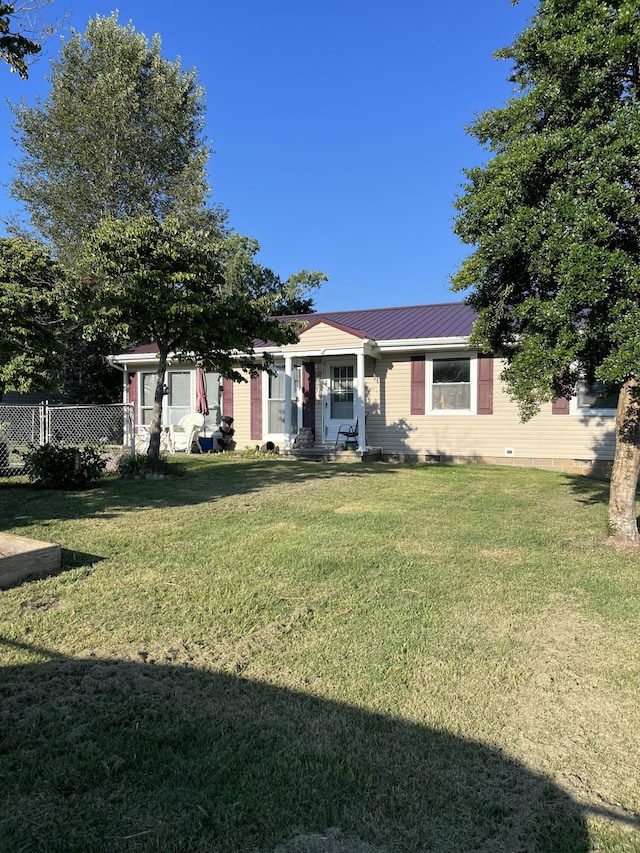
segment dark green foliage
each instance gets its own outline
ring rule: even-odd
[[[165,456],[161,454],[157,457],[151,457],[146,454],[135,453],[137,454],[126,454],[122,456],[118,464],[118,473],[119,477],[124,479],[131,478],[142,478],[148,475],[166,475],[169,471],[169,464]]]
[[[278,278],[254,260],[259,247],[256,241],[236,235],[227,237],[214,230],[190,229],[179,218],[167,217],[161,223],[151,217],[104,220],[92,235],[86,255],[86,301],[92,304],[92,334],[111,333],[122,345],[131,340],[150,341],[157,343],[161,353],[196,362],[237,379],[242,378],[236,368],[239,352],[251,355],[255,338],[283,343],[296,341],[296,330],[273,319],[274,304],[283,295],[283,286]]]
[[[56,374],[63,367],[66,344],[67,322],[73,313],[73,300],[65,274],[59,265],[53,261],[47,248],[37,242],[19,238],[0,238],[0,392],[10,389],[22,392],[51,388],[55,383]]]
[[[103,353],[108,350],[108,345],[101,349],[99,343],[83,340],[80,331],[71,341],[75,345],[67,360],[66,381],[63,387],[70,401],[80,403],[115,403],[122,401],[122,375],[114,370]]]
[[[48,248],[37,241],[23,238],[0,238],[0,393],[12,390],[22,393],[38,391],[61,391],[69,401],[97,403],[118,401],[121,397],[122,377],[108,366],[104,353],[111,349],[105,335],[102,340],[89,341],[83,336],[74,278],[52,259]]]
[[[95,445],[86,445],[82,448],[70,446],[60,446],[53,444],[33,447],[22,454],[25,462],[25,472],[31,482],[43,489],[82,489],[101,478],[107,462],[102,455],[102,449]]]
[[[468,170],[464,194],[457,201],[456,233],[475,249],[454,278],[454,290],[473,289],[467,301],[479,312],[471,343],[507,359],[502,376],[524,419],[532,417],[544,402],[573,394],[580,379],[621,385],[616,426],[616,453],[611,477],[610,526],[624,541],[638,542],[635,501],[640,465],[640,408],[637,391],[640,367],[640,17],[637,0],[541,0],[532,21],[511,46],[496,55],[514,62],[511,80],[519,93],[504,106],[477,117],[469,132],[495,156],[485,165]]]
[[[541,0],[531,23],[511,46],[496,54],[515,63],[511,79],[518,94],[502,108],[489,111],[478,117],[468,131],[495,156],[485,165],[468,170],[464,193],[457,201],[456,233],[475,249],[454,278],[454,289],[473,288],[468,300],[480,314],[473,341],[507,358],[504,377],[525,418],[535,413],[542,402],[572,392],[580,376],[620,383],[637,374],[640,357],[640,116],[639,105],[640,19],[637,3],[629,0]]]
[[[41,45],[18,32],[11,31],[10,27],[12,26],[11,17],[15,15],[15,8],[13,4],[0,3],[0,58],[8,63],[12,72],[17,72],[21,78],[26,79],[28,76],[27,59],[39,53],[41,49]]]

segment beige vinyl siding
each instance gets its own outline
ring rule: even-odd
[[[320,323],[301,333],[299,343],[287,347],[282,350],[294,354],[298,351],[328,349],[353,348],[361,344],[361,339],[349,333],[324,323]]]
[[[242,375],[248,380],[245,382],[238,382],[234,383],[234,421],[233,426],[235,430],[234,438],[237,450],[242,450],[246,447],[255,447],[257,442],[251,439],[250,428],[251,421],[250,416],[250,389],[249,374],[245,371],[241,371]]]
[[[553,460],[612,460],[615,448],[615,420],[614,416],[553,415],[551,404],[545,405],[540,413],[527,423],[521,424],[516,404],[509,399],[499,379],[500,363],[494,362],[493,415],[410,415],[411,376],[411,354],[403,354],[396,357],[385,355],[376,361],[367,357],[365,365],[365,386],[367,419],[366,438],[368,445],[382,448],[385,456],[416,457],[423,460],[430,456],[489,460],[553,466]],[[234,384],[234,425],[237,450],[255,446],[258,442],[250,438],[250,388],[248,382]],[[314,359],[316,374],[316,405],[315,414],[316,442],[323,441],[323,358]],[[504,455],[507,448],[513,450],[513,456]],[[262,443],[269,437],[263,435]]]
[[[506,447],[513,448],[515,457],[545,457],[553,459],[613,459],[615,448],[615,416],[571,414],[566,415],[553,415],[551,403],[543,406],[539,414],[523,425],[520,421],[516,404],[509,399],[499,378],[501,366],[497,360],[494,365],[494,415],[484,418],[495,421],[489,439],[489,446],[496,449],[487,452],[497,456],[504,456]]]
[[[614,417],[608,416],[552,415],[551,404],[546,404],[540,413],[527,423],[520,422],[517,406],[508,397],[499,379],[500,363],[494,363],[494,411],[492,415],[410,415],[410,355],[393,358],[386,356],[378,361],[376,368],[377,379],[367,378],[367,409],[370,413],[367,425],[367,440],[369,444],[383,447],[384,454],[438,455],[476,457],[505,457],[505,449],[512,449],[514,458],[585,459],[612,459],[615,447]]]

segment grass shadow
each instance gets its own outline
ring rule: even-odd
[[[178,507],[208,503],[226,497],[256,493],[276,485],[284,486],[298,483],[349,476],[373,475],[383,477],[394,476],[396,468],[378,463],[358,464],[323,463],[311,465],[305,462],[281,459],[227,459],[212,455],[203,457],[185,457],[170,460],[171,468],[177,475],[158,480],[126,480],[107,478],[82,491],[49,491],[37,489],[28,484],[6,481],[0,485],[0,512],[6,529],[57,519],[89,518],[98,515],[103,519],[113,517],[129,509]]]
[[[577,502],[587,506],[600,505],[608,505],[610,498],[610,484],[608,480],[578,475],[573,476],[566,475],[566,485],[573,493]],[[640,526],[640,515],[638,515],[636,521]],[[638,497],[638,490],[636,494]]]
[[[582,475],[570,475],[568,474],[564,476],[564,484],[575,496],[577,502],[587,505],[593,505],[608,504],[609,500],[610,485],[608,480],[601,479]]]
[[[3,851],[99,851],[180,850],[226,853],[302,851],[368,853],[429,850],[444,853],[493,850],[581,853],[590,849],[585,822],[579,806],[557,787],[491,747],[443,732],[255,681],[188,667],[98,659],[71,659],[30,649],[37,663],[0,670],[0,707]]]

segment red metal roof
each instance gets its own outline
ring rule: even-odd
[[[466,337],[470,334],[476,315],[474,309],[463,303],[446,303],[442,304],[331,312],[318,312],[311,314],[280,318],[284,320],[296,319],[309,322],[314,325],[325,320],[355,333],[359,336],[379,341]],[[148,344],[130,347],[125,352],[129,354],[157,353],[157,347]],[[264,346],[264,342],[256,341],[256,347]]]
[[[311,316],[315,321],[324,318],[340,325],[361,333],[366,337],[376,340],[407,340],[425,338],[465,337],[469,335],[476,317],[475,311],[463,303],[447,303],[442,304],[335,312],[322,312]]]

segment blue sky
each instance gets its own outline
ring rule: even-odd
[[[429,0],[270,0],[183,0],[178,4],[164,0],[57,0],[45,11],[51,16],[69,14],[63,33],[71,26],[82,32],[89,17],[118,10],[121,24],[131,20],[139,32],[162,35],[163,55],[196,69],[207,94],[207,135],[214,149],[209,168],[213,199],[228,209],[234,230],[256,238],[262,247],[260,260],[284,278],[302,268],[322,270],[330,277],[316,296],[317,310],[343,310],[454,301],[462,298],[450,291],[449,280],[468,250],[452,233],[453,201],[463,180],[463,169],[482,161],[487,156],[463,130],[477,112],[503,104],[511,94],[507,64],[492,57],[495,50],[510,43],[534,12],[535,0],[522,0],[513,8],[508,0],[460,0],[443,4]],[[15,208],[6,188],[13,174],[10,164],[20,153],[11,138],[11,114],[5,102],[48,94],[49,59],[59,51],[59,38],[54,36],[25,83],[1,65],[0,82],[5,97],[0,104],[0,220]]]

